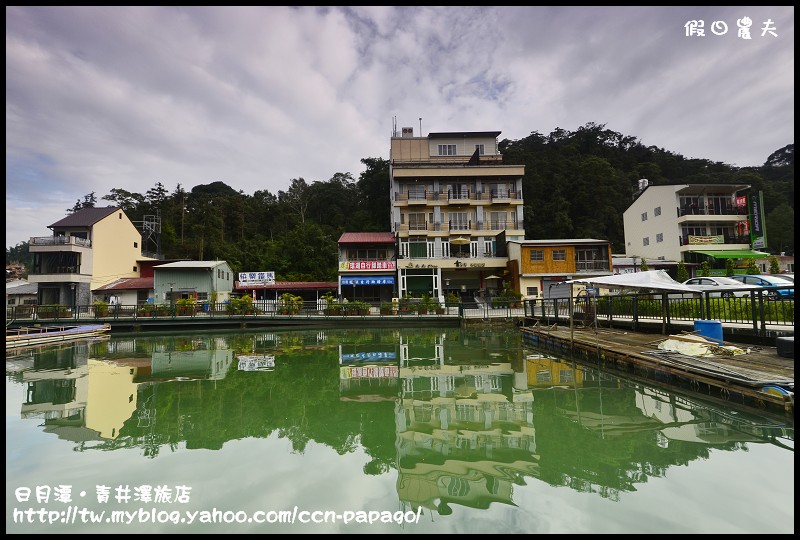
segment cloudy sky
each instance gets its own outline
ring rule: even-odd
[[[62,218],[77,200],[94,191],[100,207],[113,187],[143,194],[159,181],[170,191],[220,181],[251,196],[256,190],[285,191],[293,178],[324,182],[337,173],[351,173],[356,180],[364,169],[361,158],[388,158],[392,127],[414,127],[414,133],[501,130],[500,138],[518,140],[534,132],[548,134],[556,128],[574,130],[590,122],[689,158],[702,158],[742,167],[762,165],[772,152],[794,142],[794,7],[745,7],[360,7],[6,7],[6,247],[52,232],[46,227]],[[703,21],[704,36],[687,36],[686,22]],[[739,38],[737,20],[750,21],[750,40]]]

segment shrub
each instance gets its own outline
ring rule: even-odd
[[[292,315],[298,313],[302,307],[303,303],[302,297],[288,293],[284,293],[279,300],[279,313],[285,315]]]
[[[98,300],[93,303],[95,315],[95,317],[104,317],[108,316],[109,310],[109,306],[107,302],[100,300]]]

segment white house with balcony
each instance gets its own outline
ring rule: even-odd
[[[649,261],[664,260],[684,261],[690,269],[707,260],[716,274],[725,269],[726,259],[734,259],[737,266],[745,265],[747,259],[764,257],[769,254],[753,249],[751,240],[752,218],[750,214],[751,198],[758,195],[750,194],[750,185],[728,184],[704,184],[652,185],[646,180],[641,179],[633,202],[623,214],[626,256]]]

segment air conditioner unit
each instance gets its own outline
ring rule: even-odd
[[[413,127],[403,127],[402,130],[402,137],[413,137]]]

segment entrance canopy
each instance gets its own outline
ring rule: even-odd
[[[676,281],[664,270],[654,270],[650,271],[646,271],[606,276],[590,277],[565,281],[569,284],[578,283],[594,286],[609,288],[617,288],[640,289],[655,290],[665,292],[681,292],[698,293],[695,289]]]
[[[768,253],[751,250],[692,250],[691,253],[697,253],[721,259],[756,258],[760,258],[769,257]]]

